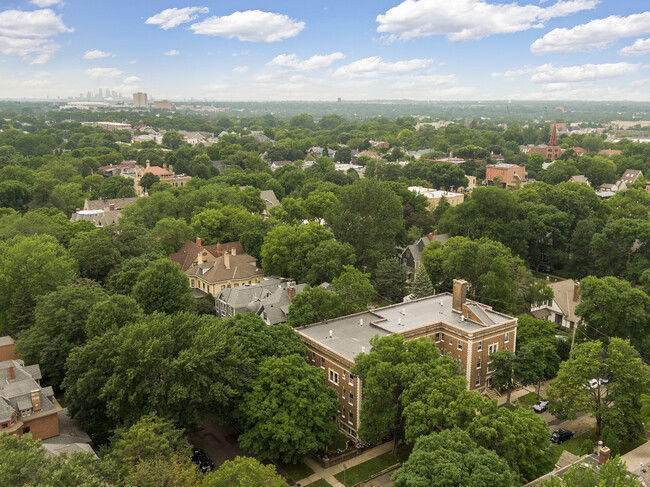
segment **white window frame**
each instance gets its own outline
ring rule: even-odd
[[[480,386],[481,382],[481,378],[480,375],[477,375],[475,382],[475,387],[476,387]]]
[[[464,350],[463,349],[463,342],[460,340],[458,340],[457,343],[457,349],[460,351]]]
[[[325,367],[325,358],[323,357],[321,357],[321,362],[320,366],[324,371]]]
[[[351,373],[349,376],[349,385],[354,386],[354,377]]]
[[[335,371],[331,369],[329,369],[329,380],[334,384],[338,385],[339,383],[339,374]]]
[[[476,368],[479,369],[482,367],[482,358],[480,357],[477,358],[477,363]]]
[[[510,332],[505,332],[504,335],[504,343],[509,343]]]
[[[346,394],[345,389],[342,389],[342,399],[345,400],[346,398]]]
[[[449,339],[449,345],[452,346],[453,346],[453,337],[450,336]]]
[[[354,403],[354,396],[352,392],[351,391],[348,395],[348,403],[351,405],[355,404]]]
[[[495,343],[488,346],[488,355],[492,355],[492,354],[497,352],[498,350],[498,343]]]
[[[435,333],[435,342],[438,343],[441,341],[440,336],[440,332],[436,332],[438,333]]]
[[[354,419],[353,414],[351,411],[348,416],[348,423],[350,424],[354,424]]]
[[[477,343],[477,350],[478,352],[482,352],[482,348],[483,342],[482,340]]]

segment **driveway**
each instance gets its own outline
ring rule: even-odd
[[[214,463],[215,469],[222,465],[226,460],[233,460],[237,456],[247,456],[239,446],[237,442],[238,432],[228,425],[224,425],[205,423],[199,431],[189,435],[189,442],[195,447],[202,449],[210,458]]]

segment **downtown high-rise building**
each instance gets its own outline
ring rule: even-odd
[[[138,92],[133,94],[133,106],[136,108],[148,108],[148,103],[147,94],[142,92]]]

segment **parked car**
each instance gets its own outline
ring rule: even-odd
[[[193,450],[192,461],[197,464],[203,473],[206,473],[212,470],[214,467],[213,461],[211,460],[203,450],[197,448]]]
[[[540,413],[540,414],[547,410],[549,403],[549,401],[545,400],[540,400],[532,406],[532,408],[536,413]]]
[[[559,444],[570,439],[574,436],[572,432],[568,430],[563,429],[559,429],[552,432],[550,440],[554,443]]]
[[[599,385],[599,380],[597,379],[593,379],[589,381],[589,387],[593,389],[597,388]]]

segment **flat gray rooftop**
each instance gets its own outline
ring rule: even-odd
[[[305,335],[351,360],[365,348],[366,353],[370,351],[370,339],[377,335],[384,336],[396,333],[402,333],[431,324],[442,322],[449,324],[470,333],[478,332],[492,326],[511,321],[513,318],[496,312],[481,304],[470,300],[465,303],[485,324],[461,318],[461,313],[452,309],[452,296],[449,292],[352,315],[305,326],[298,330]]]

